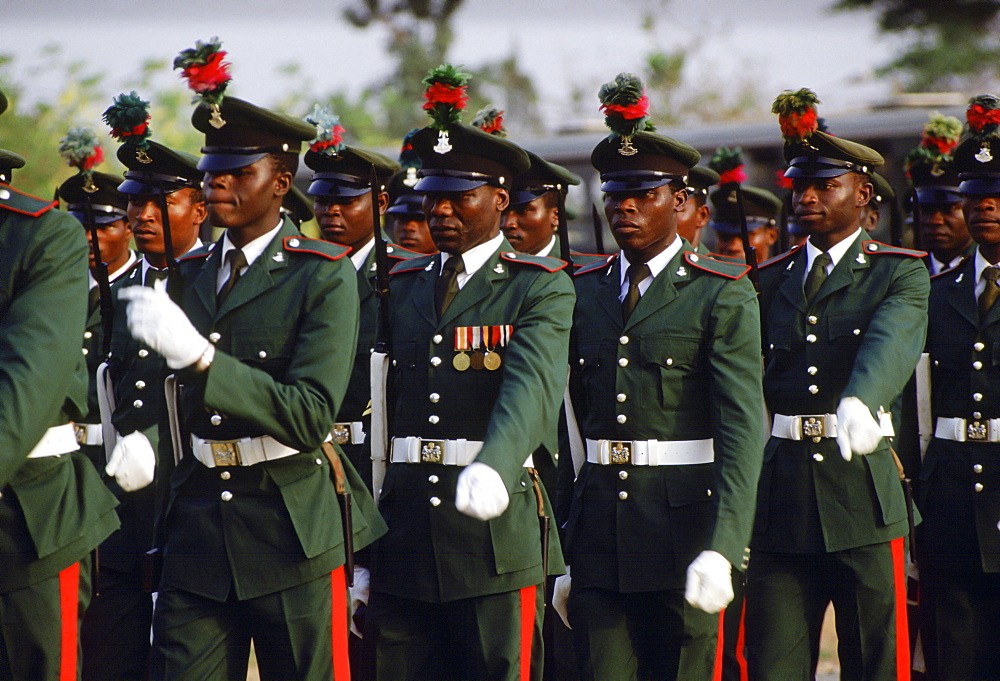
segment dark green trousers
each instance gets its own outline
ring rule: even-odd
[[[746,583],[746,653],[750,678],[756,681],[811,681],[815,676],[823,618],[831,602],[835,612],[842,681],[893,681],[900,677],[896,670],[905,670],[905,678],[909,678],[909,646],[896,646],[897,639],[907,636],[903,542],[901,538],[894,541],[825,554],[779,554],[755,551],[751,554]]]
[[[524,596],[520,590],[442,603],[430,603],[392,596],[384,593],[372,593],[366,617],[372,618],[370,626],[374,638],[379,681],[522,681],[522,664],[530,664],[529,677],[532,681],[541,681],[543,662],[542,626],[544,595],[540,586]],[[522,658],[522,646],[530,645],[529,660]],[[530,643],[522,637],[522,632],[530,626]],[[530,623],[523,619],[522,612],[529,612],[533,619]]]
[[[691,607],[684,600],[683,590],[630,593],[621,593],[595,588],[572,588],[568,603],[568,610],[581,679],[585,681],[706,681],[712,679],[717,653],[720,615],[706,613]]]
[[[254,645],[261,680],[266,681],[343,681],[335,677],[334,667],[341,663],[346,670],[346,630],[348,618],[346,592],[335,599],[330,574],[291,588],[242,602],[232,598],[222,603],[177,589],[165,589],[158,594],[153,620],[152,678],[158,681],[223,681],[246,678],[251,639]],[[343,631],[342,658],[334,659],[333,634],[333,600],[337,600],[346,607],[338,616],[337,627]]]
[[[91,596],[91,561],[90,556],[52,577],[24,588],[0,594],[0,678],[4,681],[60,681],[72,677],[79,678],[81,656],[79,642],[79,626]],[[75,650],[63,650],[63,637],[75,641]],[[72,617],[72,608],[76,608],[76,616]]]
[[[140,570],[125,572],[105,566],[100,568],[98,579],[98,593],[92,600],[82,623],[81,636],[83,655],[83,681],[141,681],[149,678],[150,633],[153,610],[152,595],[143,588],[143,577]]]

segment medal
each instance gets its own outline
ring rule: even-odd
[[[469,355],[464,352],[458,352],[454,357],[452,363],[454,368],[458,371],[465,371],[469,369],[471,362]]]
[[[483,363],[486,369],[493,371],[497,369],[501,366],[502,362],[501,356],[497,352],[490,351],[484,356]]]
[[[470,361],[472,369],[479,371],[483,369],[485,365],[484,361],[485,355],[481,351],[477,350],[471,353]]]

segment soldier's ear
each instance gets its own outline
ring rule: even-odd
[[[874,191],[873,184],[862,176],[858,176],[857,197],[858,199],[857,206],[860,207],[867,205],[872,198]]]
[[[688,192],[682,188],[682,189],[673,191],[674,212],[679,212],[683,210],[685,203],[688,199]]]
[[[510,201],[508,190],[502,187],[498,187],[495,192],[496,210],[501,213],[508,208]]]
[[[389,194],[386,192],[380,192],[378,195],[378,206],[379,214],[384,215],[389,205]]]

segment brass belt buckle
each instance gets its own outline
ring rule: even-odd
[[[350,425],[348,424],[338,423],[333,425],[332,434],[335,442],[340,445],[351,443],[351,438]]]
[[[210,444],[214,460],[216,466],[237,466],[241,464],[241,460],[238,443],[234,442],[211,442]]]
[[[614,465],[627,464],[631,462],[631,452],[632,446],[630,442],[618,441],[613,441],[609,443],[610,459],[610,463]]]
[[[420,455],[420,463],[434,463],[438,464],[443,463],[444,453],[444,441],[438,440],[422,440]]]
[[[86,445],[87,435],[87,428],[85,424],[81,424],[73,423],[73,427],[75,435],[76,440],[79,445]]]
[[[977,420],[968,423],[966,436],[969,441],[980,441],[988,439],[988,428],[986,423]]]
[[[807,417],[802,417],[801,422],[801,428],[803,437],[812,438],[814,442],[818,442],[820,438],[825,437],[825,419],[821,417],[819,418],[812,416]]]

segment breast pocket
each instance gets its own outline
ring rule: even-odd
[[[263,327],[232,329],[229,334],[231,338],[230,346],[232,355],[243,363],[263,369],[273,376],[281,376],[288,366],[293,354],[295,337],[287,327]]]
[[[676,407],[692,400],[703,399],[703,391],[706,387],[702,373],[703,362],[700,339],[687,337],[658,335],[643,337],[640,341],[639,355],[641,366],[659,373],[661,391],[660,395],[662,407]]]

